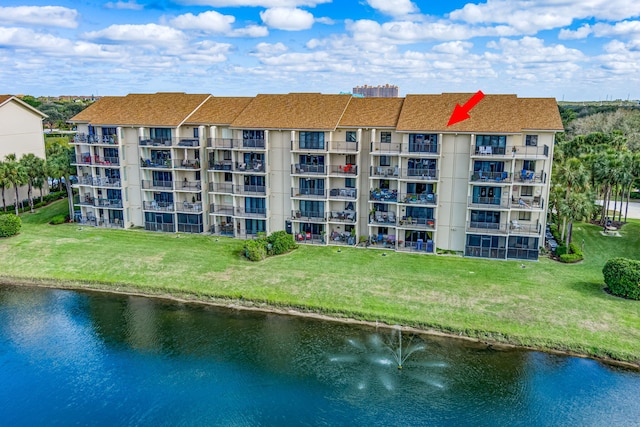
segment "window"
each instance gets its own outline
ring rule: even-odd
[[[345,178],[345,187],[348,188],[355,188],[355,178]]]
[[[300,149],[325,149],[324,140],[324,132],[310,132],[302,131],[299,133],[300,143]]]
[[[170,139],[171,137],[171,129],[169,128],[150,128],[150,138],[153,139]]]
[[[380,132],[380,142],[383,143],[391,143],[391,132]]]
[[[526,221],[530,221],[531,219],[531,212],[525,211],[520,211],[519,214],[518,219],[521,220]]]
[[[249,234],[256,234],[260,232],[266,232],[266,221],[264,220],[249,219],[245,219],[245,223],[246,233]]]
[[[230,151],[223,151],[223,160],[227,161],[231,161],[232,159],[232,152]]]
[[[391,157],[389,156],[383,155],[385,156],[380,156],[380,166],[390,166],[391,164]]]
[[[346,141],[349,142],[356,142],[356,132],[354,131],[347,131],[346,134]]]
[[[520,191],[520,195],[523,196],[533,196],[534,187],[530,186],[522,186]]]
[[[437,134],[409,134],[409,152],[418,152],[437,153]]]
[[[225,172],[224,177],[224,181],[227,182],[232,182],[232,173],[228,172]]]
[[[528,146],[537,146],[538,139],[538,135],[526,135],[525,140],[525,145]]]
[[[506,145],[506,141],[507,137],[504,135],[476,135],[476,146],[480,147],[481,146],[502,147],[503,149]]]
[[[195,138],[199,138],[199,129],[198,127],[194,127],[193,130],[193,137]]]
[[[356,156],[354,155],[346,155],[345,164],[352,164],[352,165],[356,163]]]
[[[525,160],[523,163],[523,169],[529,171],[535,171],[536,166],[536,162],[532,160]]]

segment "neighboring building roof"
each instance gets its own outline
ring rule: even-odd
[[[271,129],[293,129],[335,130],[351,99],[351,95],[325,95],[317,93],[291,93],[284,95],[270,95],[265,94],[257,95],[253,100],[232,123],[231,127],[238,128]]]
[[[4,105],[9,102],[13,101],[19,104],[19,105],[44,118],[48,117],[48,116],[32,106],[23,101],[19,98],[13,95],[0,95],[0,107]]]
[[[170,127],[178,126],[184,122],[187,117],[201,106],[211,95],[205,94],[162,93],[154,94],[131,94],[121,98],[111,97],[102,98],[74,117],[70,121],[74,122],[81,121],[89,121],[95,125],[147,126]],[[106,98],[110,98],[110,102],[102,103]]]
[[[397,131],[420,131],[482,133],[519,133],[526,129],[563,131],[562,124],[555,99],[551,98],[519,98],[515,95],[487,95],[469,112],[470,118],[452,125],[446,126],[457,103],[463,105],[474,95],[462,93],[446,93],[439,95],[407,95],[400,116],[397,127]]]
[[[359,127],[394,128],[397,124],[404,100],[404,98],[365,98],[353,97],[350,102],[339,124],[340,127]]]
[[[187,118],[186,122],[195,124],[218,125],[230,125],[254,98],[252,97],[216,97],[212,96],[196,111]]]

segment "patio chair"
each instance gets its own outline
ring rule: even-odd
[[[384,222],[383,212],[381,211],[376,211],[375,214],[375,221],[378,222]]]
[[[512,220],[511,223],[511,229],[514,230],[521,230],[524,228],[523,225],[518,222],[518,220]]]
[[[390,223],[394,223],[396,222],[395,213],[393,212],[389,212],[388,215],[388,220]]]

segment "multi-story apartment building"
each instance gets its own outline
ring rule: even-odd
[[[353,94],[361,95],[365,97],[399,97],[399,89],[397,85],[384,84],[386,85],[371,86],[367,85],[361,86],[357,86],[353,88]]]
[[[556,102],[548,98],[519,98],[514,95],[487,95],[464,122],[446,126],[454,107],[467,101],[469,94],[409,95],[403,98],[359,98],[350,96],[303,93],[249,97],[220,97],[174,93],[105,97],[73,118],[79,132],[74,140],[79,181],[76,219],[98,226],[138,227],[169,232],[213,233],[241,238],[286,229],[302,244],[354,245],[365,239],[378,247],[435,254],[436,248],[461,252],[468,256],[502,259],[536,259],[543,241],[555,133],[563,130]]]
[[[15,96],[11,95],[0,95],[0,160],[4,160],[6,155],[15,154],[18,160],[26,154],[32,154],[43,159],[46,158],[42,120],[47,116]],[[11,205],[16,202],[15,191],[5,189],[5,197],[7,205]],[[17,203],[27,198],[27,186],[20,186]],[[3,201],[0,199],[0,204],[4,208]]]

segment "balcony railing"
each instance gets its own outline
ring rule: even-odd
[[[219,171],[232,171],[234,165],[232,161],[218,161],[216,162],[210,161],[208,165],[208,169],[210,170]]]
[[[495,259],[506,259],[506,249],[504,248],[478,247],[480,246],[465,246],[465,256],[472,257],[486,258]]]
[[[253,195],[266,195],[266,186],[252,185],[244,185],[240,184],[234,186],[234,192],[238,194]]]
[[[471,155],[483,157],[484,156],[503,157],[507,156],[521,158],[541,158],[548,157],[550,149],[548,145],[538,146],[509,145],[504,147],[484,146],[475,146],[474,153]]]
[[[94,197],[85,195],[86,196],[79,197],[79,196],[74,198],[74,204],[84,206],[95,206],[95,199]]]
[[[143,209],[146,210],[158,211],[169,212],[174,212],[174,205],[172,202],[152,201],[143,201]]]
[[[535,210],[544,208],[544,200],[541,196],[536,196],[532,198],[525,197],[513,198],[508,201],[510,207],[514,209],[523,209],[527,210],[531,209]]]
[[[182,223],[178,222],[178,232],[192,233],[196,234],[203,233],[204,229],[204,225],[202,224],[198,224]]]
[[[99,207],[110,208],[119,209],[123,208],[122,199],[111,199],[99,198],[95,200],[95,206]]]
[[[88,135],[84,133],[77,133],[72,139],[71,144],[86,144],[115,145],[119,143],[117,135]]]
[[[325,211],[320,211],[297,210],[293,210],[291,213],[291,219],[306,222],[310,221],[313,222],[324,222],[327,216]]]
[[[329,198],[333,199],[354,200],[357,198],[357,189],[353,188],[334,188],[329,191]]]
[[[292,174],[316,175],[324,175],[326,170],[325,165],[316,165],[300,164],[296,164],[291,166],[291,170]]]
[[[389,166],[373,166],[370,170],[370,176],[373,177],[398,178],[413,179],[423,181],[423,180],[430,181],[437,181],[439,178],[439,169],[415,168],[400,168],[396,166],[391,167]]]
[[[507,258],[510,259],[536,260],[538,259],[539,253],[538,249],[513,248],[507,248]]]
[[[173,161],[173,167],[179,169],[192,169],[199,170],[200,168],[200,161],[196,159],[176,159],[174,160]]]
[[[142,180],[142,188],[148,190],[173,190],[173,181],[148,180]]]
[[[234,148],[238,146],[238,140],[230,138],[207,138],[207,147],[215,149],[230,149]]]
[[[203,206],[202,202],[192,202],[184,201],[182,202],[177,202],[176,205],[176,211],[180,212],[184,212],[199,213],[203,211]]]
[[[309,142],[305,141],[293,140],[291,143],[291,151],[327,151],[329,145],[329,141],[317,142]]]
[[[500,197],[476,197],[472,196],[468,198],[468,207],[472,207],[492,209],[497,208],[510,208],[510,199],[508,196]]]
[[[402,143],[391,143],[371,142],[371,154],[375,155],[380,154],[397,154],[401,152],[402,148]]]
[[[491,223],[485,222],[471,221],[466,223],[467,231],[485,234],[506,234],[508,229],[507,224],[505,223]]]
[[[378,189],[380,190],[375,190],[370,192],[370,196],[369,200],[373,201],[388,202],[397,202],[398,198],[398,194],[397,190]]]
[[[179,147],[187,147],[196,148],[200,147],[200,142],[199,138],[195,138],[177,137],[179,138],[174,138],[174,143]]]
[[[427,154],[438,155],[439,153],[439,143],[419,143],[415,142],[413,143],[409,143],[406,147],[408,153]]]
[[[351,164],[344,165],[331,165],[329,168],[329,173],[332,174],[348,176],[356,176],[358,172],[358,166]]]
[[[189,180],[185,178],[184,180],[180,181],[175,181],[175,190],[180,191],[189,191],[191,192],[196,191],[196,192],[201,190],[201,185],[202,185],[201,181],[197,180]]]
[[[435,219],[429,218],[402,217],[398,222],[398,225],[404,228],[413,229],[435,229],[436,224]]]
[[[171,160],[169,159],[164,160],[154,159],[147,159],[141,158],[141,168],[162,168],[164,169],[171,168]]]
[[[265,170],[264,163],[262,162],[255,162],[245,163],[237,162],[235,165],[236,171],[249,173],[260,172],[264,172]]]
[[[546,183],[546,174],[543,172],[537,173],[530,171],[524,170],[517,174],[515,180],[522,183],[527,184]]]
[[[377,211],[374,213],[369,215],[369,223],[371,224],[389,226],[397,226],[397,218],[394,212],[389,212]]]
[[[94,156],[93,160],[93,164],[101,166],[117,166],[121,163],[119,161],[119,157],[110,157],[112,156],[106,157]]]
[[[322,199],[326,197],[326,189],[302,188],[297,188],[293,187],[291,190],[291,196],[294,197],[307,198]]]
[[[175,225],[172,223],[163,223],[149,222],[145,222],[145,230],[152,231],[174,232],[175,232]]]
[[[325,244],[325,239],[324,235],[314,234],[302,232],[293,234],[297,243],[302,244],[318,244],[320,245]]]
[[[433,242],[429,239],[426,241],[419,241],[406,241],[402,243],[398,242],[397,249],[399,251],[406,252],[433,253],[435,249]]]
[[[92,161],[92,159],[91,155],[87,154],[83,154],[79,156],[76,156],[75,161],[76,164],[79,164],[90,165]]]
[[[86,185],[100,187],[120,187],[121,185],[120,179],[104,177],[80,176],[78,182],[78,184],[82,185]]]
[[[333,152],[347,152],[354,153],[359,150],[359,143],[356,141],[329,141],[329,150]]]
[[[142,146],[151,146],[156,147],[160,146],[171,147],[172,143],[172,142],[171,138],[156,138],[140,137],[139,140],[139,145]]]
[[[470,182],[483,182],[512,183],[512,175],[505,171],[499,172],[478,171],[474,171],[470,177]]]
[[[535,224],[524,222],[524,223],[517,220],[512,220],[509,225],[508,230],[510,234],[540,235],[541,227],[539,223]]]
[[[239,143],[237,148],[251,148],[264,149],[266,145],[265,144],[265,140],[263,139],[241,139]]]
[[[233,184],[229,183],[215,183],[211,182],[210,184],[209,182],[209,192],[218,193],[233,194],[234,192],[234,188]]]
[[[233,216],[234,214],[234,207],[231,205],[223,205],[211,204],[210,207],[210,213],[214,214],[218,214],[228,216]]]
[[[266,218],[267,211],[266,208],[256,208],[236,207],[235,211],[237,216],[255,218]]]
[[[400,203],[410,204],[425,205],[437,205],[437,195],[432,193],[401,193],[399,196]]]
[[[216,234],[216,235],[233,237],[234,235],[234,229],[233,224],[215,224],[211,226],[210,231],[212,234]]]
[[[331,222],[354,223],[357,219],[357,211],[330,211],[328,220]]]

